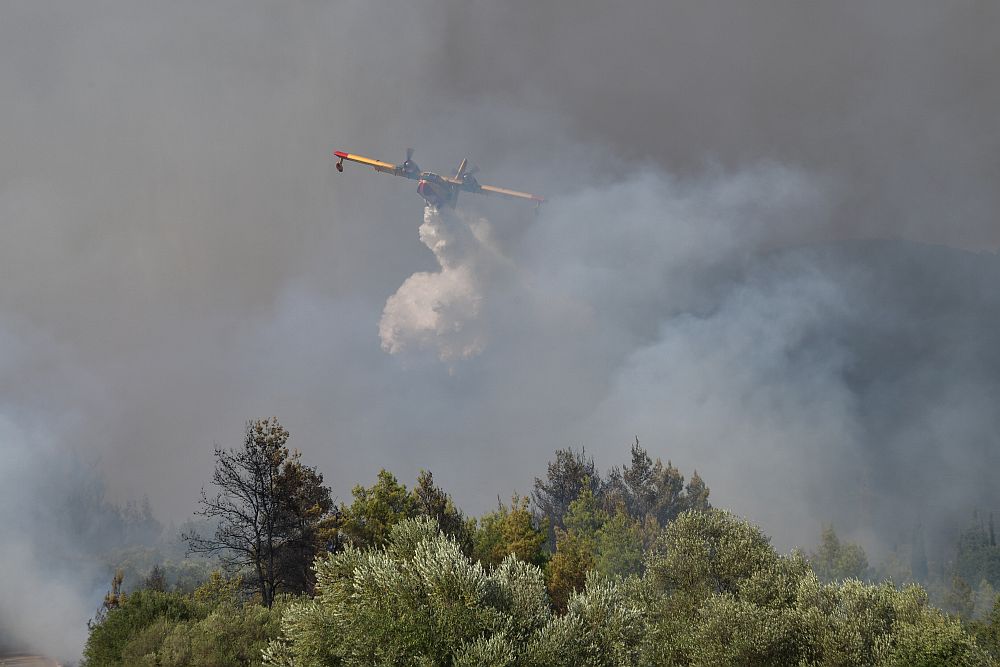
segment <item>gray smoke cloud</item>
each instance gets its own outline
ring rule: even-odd
[[[0,27],[0,230],[0,413],[6,422],[2,447],[24,464],[4,463],[1,507],[52,506],[46,490],[80,474],[48,465],[72,455],[100,462],[113,500],[148,496],[162,519],[184,519],[210,475],[213,443],[236,445],[246,418],[276,414],[341,498],[384,466],[408,480],[425,467],[472,513],[488,509],[497,493],[525,492],[557,446],[585,445],[603,467],[620,463],[635,432],[652,453],[705,476],[715,500],[759,521],[781,546],[809,543],[829,519],[862,538],[919,517],[942,523],[974,506],[996,507],[987,472],[995,462],[999,365],[990,338],[997,325],[997,246],[1000,93],[995,74],[1000,7],[986,3],[665,3],[483,3],[441,0],[382,7],[368,3],[7,3]],[[410,145],[422,167],[444,172],[465,156],[482,166],[481,181],[541,193],[552,199],[536,216],[516,203],[464,197],[457,214],[423,219],[412,183],[356,169],[335,173],[329,151],[339,148],[397,161]],[[20,530],[4,543],[3,562],[27,568],[55,529],[50,519],[16,523]],[[45,565],[23,575],[25,581],[72,581],[71,570]],[[0,618],[36,618],[22,598],[7,595]],[[100,601],[88,583],[59,598],[90,600],[78,629]],[[840,241],[901,238],[963,250],[904,243],[850,245]]]
[[[114,526],[108,526],[106,509],[101,503],[103,486],[99,471],[77,459],[42,426],[26,430],[0,416],[0,454],[4,462],[0,470],[0,519],[6,535],[0,542],[0,583],[6,600],[0,607],[0,656],[7,650],[43,650],[54,658],[71,661],[77,658],[87,635],[86,620],[93,616],[101,597],[104,569],[97,556],[108,543]]]

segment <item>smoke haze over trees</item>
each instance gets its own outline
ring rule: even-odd
[[[806,560],[801,553],[780,554],[756,526],[705,504],[709,489],[702,483],[688,485],[687,508],[661,522],[653,512],[637,516],[580,451],[558,450],[539,489],[577,488],[562,517],[554,548],[544,549],[546,513],[532,517],[519,497],[489,515],[461,522],[474,547],[446,533],[434,515],[462,517],[429,472],[422,472],[412,493],[384,469],[372,487],[355,486],[352,506],[343,508],[343,534],[314,559],[315,594],[290,596],[288,587],[241,596],[239,571],[252,575],[259,565],[214,573],[194,592],[167,591],[156,567],[140,591],[123,594],[119,572],[87,639],[84,665],[267,665],[271,667],[428,663],[467,665],[743,665],[750,664],[991,665],[1000,652],[1000,599],[991,588],[976,621],[972,619],[979,597],[957,572],[944,598],[953,616],[931,606],[926,590],[913,582],[867,583],[867,564],[860,546],[839,541],[832,527],[824,529],[819,549]],[[654,462],[636,442],[630,467],[612,470],[609,480],[624,476],[633,488],[669,497],[680,485],[677,469]],[[231,457],[251,456],[261,442],[283,449],[288,433],[273,420],[248,424],[245,452],[230,452]],[[971,542],[982,542],[982,527],[968,532],[959,545],[959,560]],[[656,487],[655,479],[676,481]]]
[[[920,532],[932,563],[975,507],[996,511],[1000,383],[999,225],[1000,9],[996,4],[916,2],[765,3],[476,3],[442,0],[390,8],[367,3],[34,2],[13,0],[0,23],[0,229],[0,516],[16,537],[0,546],[2,619],[24,619],[22,582],[49,582],[85,622],[103,591],[77,586],[78,567],[47,563],[42,554],[99,553],[103,538],[75,515],[85,477],[70,461],[99,465],[109,504],[121,506],[146,494],[164,524],[190,516],[218,444],[249,414],[281,414],[341,502],[355,482],[388,467],[408,481],[427,468],[465,511],[481,516],[515,491],[526,495],[554,449],[583,446],[601,471],[620,463],[620,448],[637,433],[650,453],[712,482],[711,502],[757,521],[780,547],[811,542],[826,522],[876,556]],[[425,220],[411,182],[333,170],[329,151],[340,147],[395,161],[409,145],[425,168],[447,171],[464,156],[482,167],[482,181],[538,191],[551,199],[536,217],[516,206],[466,197],[454,216]]]

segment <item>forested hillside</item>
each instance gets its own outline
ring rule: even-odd
[[[217,450],[212,486],[203,495],[200,513],[211,522],[184,535],[191,551],[217,556],[218,569],[195,587],[169,584],[158,564],[136,585],[129,586],[119,571],[92,626],[85,652],[85,665],[412,665],[992,665],[1000,653],[1000,605],[992,597],[1000,562],[992,521],[976,520],[957,545],[953,563],[869,563],[862,548],[840,540],[832,527],[826,527],[814,552],[778,553],[759,528],[727,511],[711,507],[709,485],[694,471],[688,479],[672,464],[653,457],[636,440],[629,461],[602,474],[584,451],[558,450],[528,497],[515,494],[482,517],[466,516],[427,471],[409,488],[384,469],[370,486],[355,485],[350,502],[335,503],[321,473],[288,446],[289,432],[274,419],[249,422],[242,447]],[[939,609],[922,583],[940,589]]]

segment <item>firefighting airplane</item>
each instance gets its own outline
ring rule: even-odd
[[[419,167],[412,159],[413,149],[409,147],[406,151],[406,158],[402,163],[397,165],[342,151],[335,151],[334,155],[339,159],[335,166],[339,172],[343,172],[343,161],[347,160],[371,166],[377,171],[418,181],[417,191],[427,204],[433,208],[454,207],[461,191],[479,194],[490,194],[536,202],[539,207],[546,199],[536,195],[488,185],[481,185],[473,175],[479,170],[475,167],[469,168],[467,160],[463,159],[453,177],[442,176],[428,171],[421,171]]]

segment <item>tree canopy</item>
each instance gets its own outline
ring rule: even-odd
[[[831,525],[823,528],[818,546],[811,552],[778,553],[756,525],[708,504],[709,489],[695,472],[688,482],[669,461],[665,465],[635,442],[629,463],[602,476],[583,451],[559,450],[531,499],[516,494],[479,518],[465,516],[429,471],[421,471],[412,490],[384,469],[370,486],[355,485],[351,501],[335,508],[321,475],[287,447],[288,433],[275,419],[249,422],[242,450],[216,450],[215,496],[203,495],[202,515],[219,521],[214,538],[190,537],[193,549],[218,555],[227,572],[216,571],[195,590],[181,591],[156,561],[126,594],[121,570],[91,627],[84,665],[253,665],[309,667],[384,664],[425,665],[676,665],[680,666],[749,665],[991,665],[1000,653],[1000,600],[988,580],[995,543],[992,527],[980,522],[960,535],[949,583],[935,598],[947,611],[935,608],[925,587],[862,581],[875,575],[861,546],[842,541]],[[984,577],[976,590],[960,575]]]

